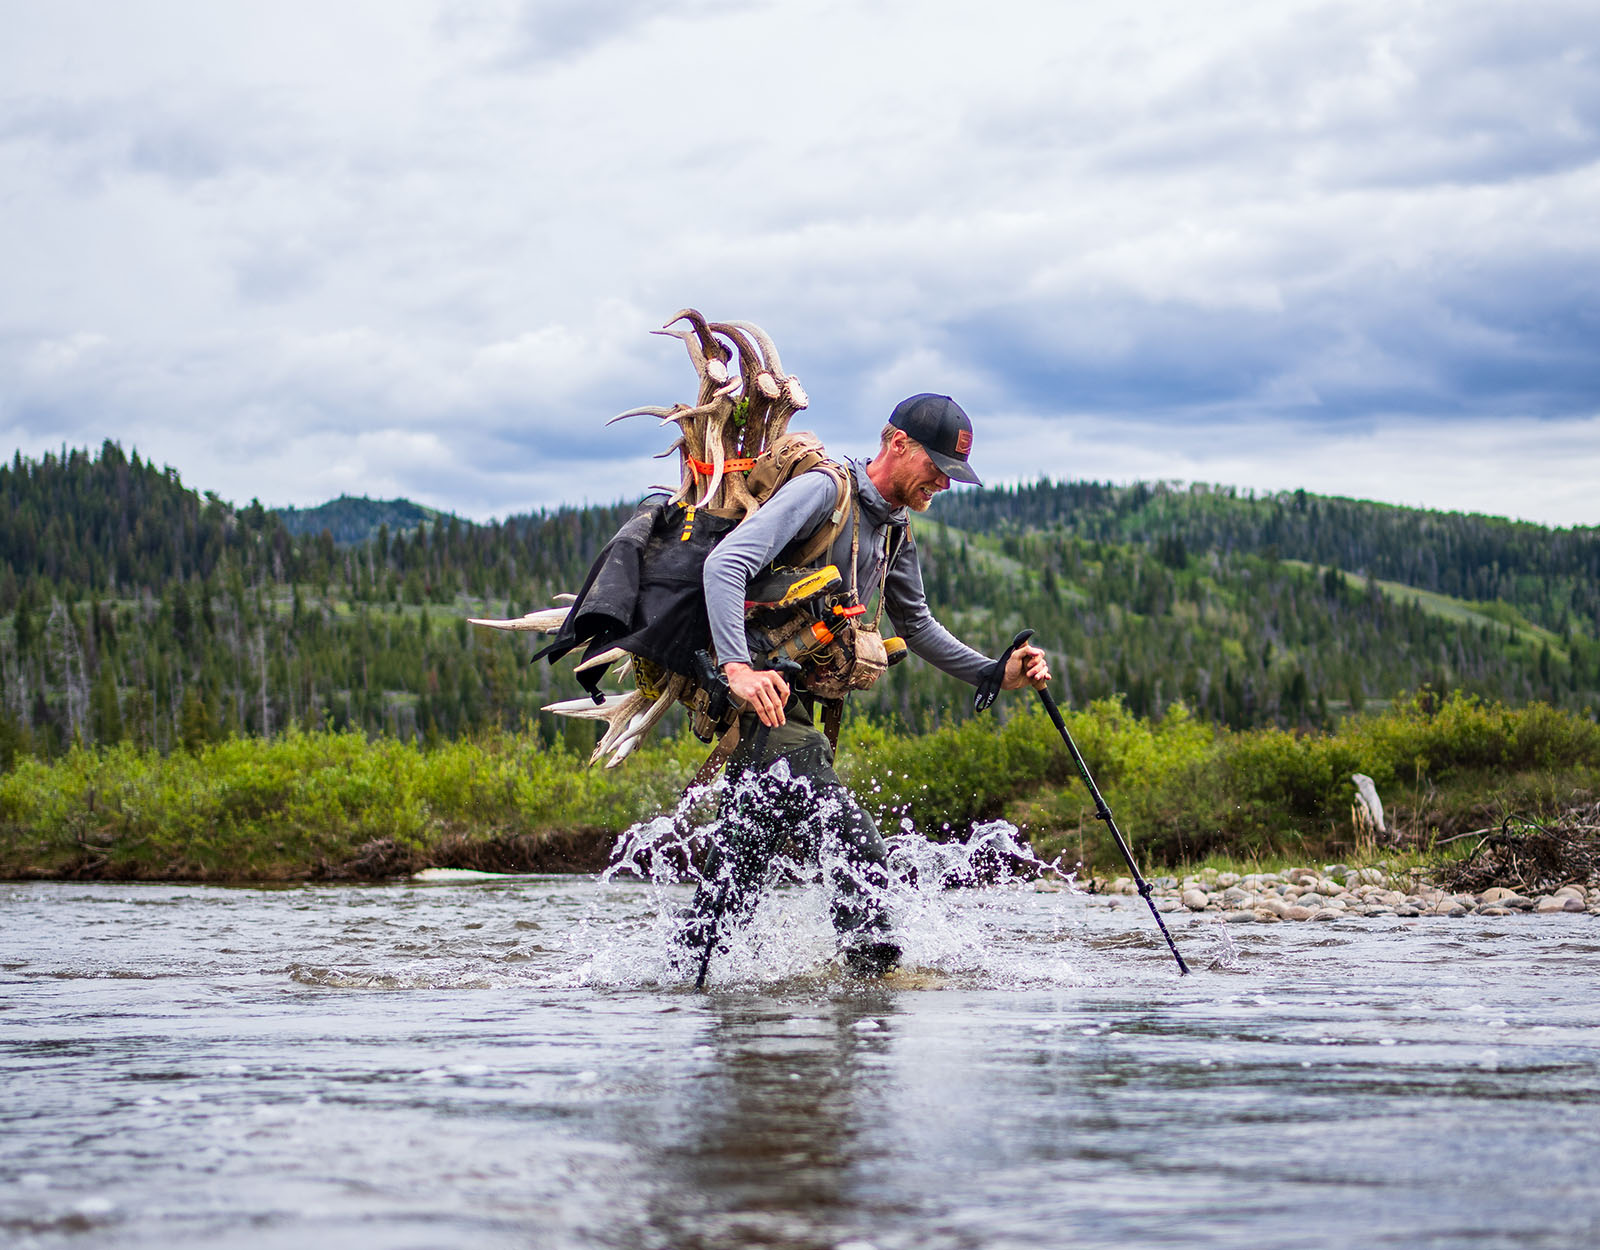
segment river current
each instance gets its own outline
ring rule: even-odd
[[[822,890],[798,885],[772,896],[697,994],[668,965],[663,925],[688,892],[631,881],[550,877],[281,889],[51,883],[0,886],[0,1243],[17,1247],[603,1247],[939,1250],[975,1247],[1580,1247],[1600,1239],[1600,934],[1589,915],[1350,920],[1228,927],[1177,913],[1167,919],[1194,973],[1181,979],[1143,904],[1016,886],[931,892],[900,916],[910,970],[876,981],[851,981],[834,961]]]

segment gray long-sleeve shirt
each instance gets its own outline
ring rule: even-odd
[[[703,580],[713,640],[719,662],[750,662],[744,628],[744,603],[748,582],[796,539],[810,537],[832,514],[839,498],[832,477],[812,470],[784,484],[760,510],[720,541],[705,562]],[[884,587],[884,610],[911,651],[944,671],[976,686],[993,661],[960,641],[933,618],[927,604],[916,548],[909,535],[897,548],[891,568],[884,569],[890,528],[907,525],[906,509],[892,509],[869,478],[864,461],[845,460],[856,481],[860,520],[857,571],[858,599],[864,604],[881,582]],[[848,577],[852,528],[848,521],[821,563],[833,563]]]

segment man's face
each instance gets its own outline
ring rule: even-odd
[[[936,494],[950,487],[950,479],[936,467],[922,446],[898,433],[891,443],[890,449],[895,455],[894,471],[891,478],[894,497],[887,499],[892,506],[903,506],[917,512],[925,511]]]

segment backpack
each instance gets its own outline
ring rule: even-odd
[[[676,701],[698,710],[693,724],[703,740],[720,731],[729,713],[706,719],[718,675],[708,658],[711,639],[702,583],[704,561],[721,540],[788,482],[806,472],[823,471],[835,484],[837,505],[815,534],[780,554],[781,563],[805,569],[823,555],[854,516],[855,494],[850,470],[828,457],[821,440],[811,432],[786,430],[789,419],[809,402],[795,377],[784,375],[775,346],[761,329],[747,322],[708,323],[696,310],[686,308],[660,331],[683,340],[701,381],[697,404],[633,408],[612,421],[652,414],[678,426],[681,434],[668,450],[680,453],[681,483],[674,493],[649,495],[597,555],[579,592],[566,604],[510,621],[473,619],[474,624],[500,629],[553,632],[554,638],[531,658],[552,663],[583,647],[575,672],[588,697],[548,705],[547,712],[605,720],[609,726],[590,759],[614,768],[636,748]],[[633,676],[635,689],[623,695],[605,695],[599,685],[609,667],[621,661],[621,674]],[[737,377],[726,366],[737,353]],[[678,321],[688,321],[689,330],[671,330]]]

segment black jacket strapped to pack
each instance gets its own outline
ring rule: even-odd
[[[579,647],[584,648],[577,679],[597,704],[603,697],[599,687],[609,663],[583,667],[611,650],[641,659],[640,676],[649,682],[651,666],[700,681],[704,672],[695,657],[712,645],[702,579],[706,557],[740,522],[736,518],[656,496],[647,498],[600,552],[554,639],[531,658],[555,663]],[[838,493],[838,507],[816,534],[783,554],[802,568],[826,551],[844,525],[858,522],[849,472],[826,457],[820,441],[807,432],[794,432],[758,459],[746,482],[758,499],[765,499],[798,474],[819,469],[833,479]],[[796,630],[780,628],[767,612],[761,624],[773,646],[782,646]],[[798,621],[809,605],[809,598],[788,604],[787,616]]]

